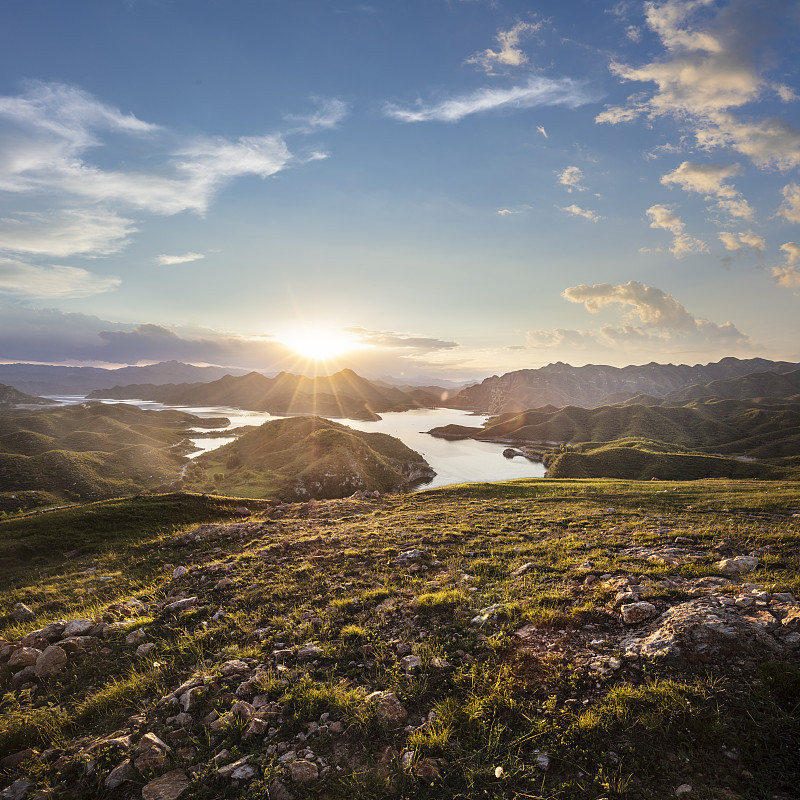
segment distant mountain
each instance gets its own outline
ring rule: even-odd
[[[271,379],[255,371],[241,377],[227,376],[213,382],[161,386],[145,385],[117,386],[110,390],[96,390],[89,397],[102,398],[151,400],[169,404],[193,406],[223,405],[280,415],[285,414],[304,414],[365,420],[377,420],[380,412],[405,410],[441,405],[441,398],[420,389],[405,391],[388,385],[372,382],[347,369],[326,377],[309,378],[284,372]]]
[[[5,407],[21,405],[41,405],[50,403],[50,401],[40,397],[30,395],[22,392],[11,386],[0,384],[0,407]]]
[[[406,491],[416,482],[430,480],[435,474],[423,457],[392,436],[381,433],[363,433],[320,417],[304,416],[272,421],[244,434],[232,443],[198,457],[186,469],[184,488],[258,498],[280,497],[288,500],[345,497],[357,491]]]
[[[216,380],[225,375],[244,375],[248,370],[211,366],[200,367],[175,361],[168,361],[145,366],[131,366],[114,369],[91,367],[76,367],[18,363],[12,364],[0,364],[0,381],[10,384],[22,391],[37,394],[85,395],[95,389],[108,388],[126,383],[145,383],[158,384],[190,382],[207,382]]]
[[[641,394],[663,397],[689,386],[740,377],[753,373],[787,373],[800,369],[800,363],[775,362],[759,358],[747,359],[725,358],[718,362],[695,366],[650,363],[642,366],[613,367],[591,365],[576,367],[560,362],[538,369],[520,370],[488,378],[479,384],[462,389],[456,396],[447,402],[446,406],[496,414],[538,408],[547,405],[592,408]]]
[[[780,373],[771,371],[748,374],[740,377],[714,381],[702,385],[694,384],[666,394],[665,400],[669,402],[680,402],[697,399],[708,398],[731,399],[785,399],[800,395],[800,369],[792,372]]]

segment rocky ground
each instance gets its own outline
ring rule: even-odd
[[[238,508],[239,520],[154,532],[130,552],[126,570],[104,552],[75,553],[54,572],[64,599],[46,602],[32,580],[7,593],[9,615],[0,644],[0,678],[4,692],[0,750],[0,798],[249,798],[358,797],[719,798],[796,798],[800,725],[799,487],[762,484],[652,485],[541,481],[427,492],[416,495]],[[55,620],[46,609],[93,611]]]

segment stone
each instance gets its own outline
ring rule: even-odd
[[[231,714],[243,720],[250,720],[255,712],[254,708],[250,703],[243,701],[239,701],[231,708]]]
[[[269,800],[294,800],[294,796],[282,781],[276,778],[270,783],[268,791]]]
[[[66,623],[62,635],[63,638],[67,638],[75,636],[82,636],[86,634],[95,626],[95,621],[88,619],[75,619]]]
[[[224,663],[221,668],[221,674],[227,677],[238,673],[249,672],[251,667],[245,662],[238,659],[233,659]]]
[[[36,675],[41,678],[49,678],[54,676],[63,670],[67,662],[68,658],[67,654],[64,649],[55,645],[50,645],[37,657],[34,667]]]
[[[415,773],[421,780],[432,781],[439,777],[439,769],[438,762],[432,758],[423,758],[415,765],[414,770]]]
[[[319,770],[316,763],[303,759],[293,761],[290,767],[290,772],[293,783],[302,784],[310,783],[318,779],[319,775]]]
[[[408,655],[400,660],[400,666],[405,672],[410,673],[421,668],[422,664],[420,658],[414,655]]]
[[[35,669],[33,665],[28,665],[13,675],[8,684],[11,689],[17,690],[22,688],[28,684],[34,684],[36,680]]]
[[[217,773],[222,777],[236,779],[250,779],[256,775],[256,769],[249,765],[248,762],[252,756],[248,755],[234,762],[218,768]]]
[[[68,653],[76,653],[85,652],[94,648],[98,645],[99,641],[95,636],[71,636],[57,642],[57,645],[63,649]]]
[[[163,751],[168,749],[167,745],[155,734],[150,731],[142,736],[137,745],[135,751],[136,754],[140,754],[145,752],[154,747]]]
[[[685,794],[690,794],[693,790],[691,784],[681,784],[676,788],[674,793],[677,798]]]
[[[104,782],[105,786],[109,789],[116,789],[124,783],[137,778],[137,771],[129,760],[125,760],[119,764],[109,773]]]
[[[426,553],[422,550],[416,549],[412,549],[399,554],[395,560],[402,565],[406,565],[412,563],[421,561]]]
[[[228,577],[224,577],[213,586],[214,590],[218,590],[230,587],[236,583],[232,579]]]
[[[654,617],[657,613],[656,606],[644,601],[621,606],[621,610],[623,621],[627,624],[635,624]]]
[[[158,778],[151,781],[142,788],[142,800],[176,800],[189,786],[189,780],[185,772],[179,768],[166,773]]]
[[[341,735],[344,731],[344,726],[342,722],[338,721],[335,721],[328,724],[328,732],[332,735]]]
[[[147,636],[144,630],[140,628],[128,634],[125,639],[125,645],[137,645],[145,641]]]
[[[9,667],[25,667],[34,665],[37,661],[39,656],[41,655],[41,651],[31,647],[21,647],[14,652],[7,662]]]
[[[31,748],[27,748],[0,759],[0,769],[10,771],[15,769],[21,764],[32,757],[38,755],[38,751]]]
[[[515,569],[510,573],[511,577],[518,577],[522,575],[535,566],[533,562],[528,562]]]
[[[309,644],[300,648],[297,653],[297,662],[305,662],[312,661],[320,657],[322,653],[321,649],[315,645]]]
[[[183,566],[178,566],[173,572],[173,579],[178,579],[187,573],[187,569]]]
[[[146,657],[153,651],[156,646],[154,642],[149,642],[141,644],[138,648],[137,646],[136,655],[140,657]]]
[[[395,728],[404,724],[408,718],[408,713],[398,699],[396,693],[374,693],[380,695],[374,699],[377,701],[377,715],[380,722],[388,728]]]
[[[288,660],[292,655],[292,651],[286,648],[282,648],[274,650],[272,654],[275,659],[277,663],[281,664]]]
[[[167,605],[166,609],[171,612],[176,613],[193,608],[198,604],[198,596],[193,596],[191,597],[182,599]]]
[[[20,778],[3,791],[0,795],[0,800],[25,800],[28,796],[33,786],[31,782],[24,778]]]
[[[735,574],[752,571],[757,568],[759,561],[758,557],[746,556],[735,556],[737,557],[723,559],[715,564],[717,568],[728,574]]]
[[[36,613],[26,605],[23,603],[19,602],[15,604],[14,611],[11,612],[11,616],[12,620],[20,622],[26,622],[31,621],[36,618]]]

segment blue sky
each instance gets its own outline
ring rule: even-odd
[[[297,351],[349,348],[324,367],[350,366],[366,374],[464,379],[562,360],[573,363],[702,362],[729,355],[800,359],[800,212],[799,9],[781,0],[671,0],[655,2],[428,0],[353,4],[304,0],[89,0],[79,3],[9,1],[0,7],[0,360],[101,364],[144,363],[170,358],[260,369],[302,369]]]

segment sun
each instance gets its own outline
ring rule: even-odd
[[[281,341],[296,353],[309,360],[322,361],[330,360],[350,351],[364,346],[353,334],[340,330],[303,326],[280,337]]]

